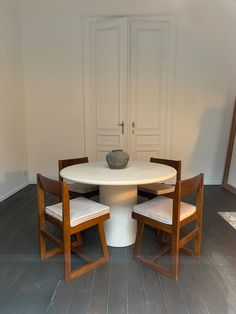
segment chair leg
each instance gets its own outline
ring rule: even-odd
[[[171,272],[170,272],[172,280],[173,279],[178,280],[179,272],[179,252],[178,243],[178,239],[177,237],[173,237],[172,239],[171,250]]]
[[[46,239],[41,230],[39,230],[39,245],[40,253],[40,257],[42,260],[47,258],[46,242]]]
[[[104,229],[103,222],[99,222],[98,225],[98,227],[100,242],[102,250],[102,254],[105,260],[105,261],[109,261],[109,255],[107,246],[106,241],[106,239]]]
[[[194,244],[194,255],[198,257],[200,256],[201,250],[201,230],[199,230],[199,233],[195,239]]]
[[[41,261],[42,260],[47,258],[46,239],[44,233],[46,226],[45,219],[45,215],[41,213],[39,216],[39,247]]]
[[[64,263],[65,277],[65,281],[67,281],[71,279],[71,237],[69,233],[70,232],[64,231],[63,237],[64,247]]]
[[[144,223],[139,221],[138,222],[137,231],[135,243],[134,250],[134,256],[137,257],[140,255],[141,250],[141,246],[142,238],[144,227]]]

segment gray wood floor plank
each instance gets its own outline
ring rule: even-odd
[[[227,276],[231,276],[231,278],[234,274],[236,277],[235,269],[233,274],[232,269],[232,267],[230,267],[230,271],[228,274],[228,261],[227,264],[227,270],[226,274],[225,271],[221,269],[221,264],[219,268],[219,266],[218,262],[210,255],[204,257],[204,261],[203,266],[207,273],[207,274],[211,279],[215,286],[216,290],[222,301],[222,302],[228,310],[228,312],[233,311],[231,310],[236,311],[236,303],[235,292],[233,285],[229,287],[227,279]]]
[[[126,260],[127,252],[126,248],[110,248],[110,253],[111,257],[110,264],[110,272],[111,270],[110,277],[109,293],[108,302],[108,314],[127,314],[127,283],[126,279],[127,275]]]
[[[46,313],[49,306],[51,300],[60,281],[60,277],[62,280],[63,269],[55,269],[54,266],[55,263],[48,260],[45,260],[43,263],[40,261],[41,266],[33,277],[30,281],[29,279],[28,288],[31,291],[27,294],[22,296],[22,298],[27,300],[25,308],[24,313],[30,314],[32,313],[37,314]],[[44,279],[47,278],[47,280]]]
[[[163,314],[167,313],[167,309],[165,297],[163,293],[162,287],[160,282],[160,278],[159,274],[145,266],[143,268],[143,276],[146,305],[148,314],[157,314],[155,313]]]
[[[21,313],[46,313],[48,305],[57,285],[58,279],[52,278],[47,280],[45,284],[45,276],[48,273],[49,269],[44,268],[41,266],[39,261],[37,264],[32,265],[31,272],[27,278],[22,281],[21,285],[18,290],[12,301],[8,304],[7,311],[9,313],[16,313],[14,314]],[[42,291],[44,294],[43,296]]]
[[[49,305],[57,286],[59,281],[56,279],[50,279],[45,282],[46,283],[41,283],[37,291],[34,291],[34,295],[31,295],[30,302],[27,301],[27,304],[25,308],[25,312],[21,312],[27,314],[39,314],[46,313]],[[25,296],[26,300],[29,297]]]
[[[192,271],[189,267],[189,264],[192,263],[193,257],[185,256],[181,256],[180,263],[180,275],[178,283],[178,285],[181,291],[181,293],[184,299],[187,309],[188,312],[192,314],[209,314],[209,311],[206,304],[201,292],[201,290],[199,290],[197,285],[195,284],[195,280],[193,280]]]
[[[128,300],[128,313],[131,314],[147,314],[146,300],[145,297],[144,284],[143,280],[142,271],[143,265],[134,261],[132,253],[133,253],[133,247],[128,247],[127,250],[127,278]]]
[[[176,281],[170,279],[165,277],[161,277],[161,283],[163,287],[164,294],[166,302],[167,309],[169,314],[183,314],[187,313],[188,314],[192,314],[188,312],[186,304],[180,289]]]
[[[110,264],[108,263],[96,268],[95,273],[94,279],[92,285],[91,295],[90,296],[88,305],[87,314],[96,314],[107,313],[108,300],[108,296],[110,280]]]
[[[94,276],[95,272],[94,270],[90,272],[86,274],[85,274],[78,279],[76,280],[76,284],[68,309],[68,314],[86,314],[87,312],[89,299],[91,292],[92,287],[92,283]]]
[[[207,272],[204,268],[203,266],[204,260],[204,256],[203,258],[202,256],[201,261],[197,259],[193,259],[189,265],[193,280],[194,280],[205,301],[205,303],[210,313],[220,314],[221,313],[227,313],[228,308],[222,301],[221,295],[219,295],[214,283]],[[221,290],[222,294],[225,292]],[[217,271],[216,268],[215,271]]]
[[[33,269],[34,266],[32,264],[26,265],[23,263],[18,267],[16,272],[14,271],[10,278],[4,286],[4,290],[3,288],[1,291],[0,313],[12,313],[8,311],[8,310],[22,286],[26,281],[28,277],[32,275]]]
[[[59,314],[64,314],[68,312],[68,309],[75,289],[76,283],[76,281],[74,280],[68,282],[64,282],[63,278],[57,286],[54,295],[53,295],[48,307],[47,312],[47,313],[52,314],[56,313]]]

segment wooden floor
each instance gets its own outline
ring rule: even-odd
[[[63,282],[63,259],[61,255],[42,262],[39,260],[38,251],[36,192],[35,186],[31,185],[22,190],[0,204],[0,313],[8,313],[12,314],[21,313],[54,313],[121,314],[125,313],[134,314],[160,314],[164,313],[183,314],[208,313],[217,314],[236,313],[236,231],[218,215],[216,211],[236,211],[236,197],[219,186],[206,186],[205,191],[204,206],[203,245],[202,256],[200,260],[182,255],[180,262],[180,280],[176,282],[168,279],[134,261],[132,257],[133,246],[125,248],[109,248],[111,263],[102,266],[76,280],[67,283]],[[94,254],[99,254],[97,247],[96,230],[92,229],[82,236]],[[155,238],[153,230],[147,229],[145,233],[145,251],[155,245]]]

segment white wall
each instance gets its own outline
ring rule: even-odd
[[[20,12],[18,0],[0,0],[0,201],[1,201],[26,185],[28,176],[27,171],[27,155],[26,132],[24,97],[22,58]]]
[[[233,37],[233,33],[236,28],[236,2],[223,0],[148,0],[144,1],[138,0],[102,0],[59,0],[55,1],[41,0],[22,0],[23,44],[25,76],[27,119],[29,140],[29,161],[30,181],[35,182],[35,173],[40,172],[56,178],[57,172],[57,159],[84,154],[83,98],[82,77],[81,20],[81,15],[156,15],[166,13],[176,16],[177,26],[176,81],[173,98],[173,130],[172,157],[182,159],[183,163],[183,176],[186,177],[203,171],[206,176],[206,183],[221,183],[222,178],[232,111],[236,91],[235,87],[236,69],[236,42]]]

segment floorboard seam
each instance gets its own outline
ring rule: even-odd
[[[145,287],[144,278],[144,270],[143,272],[144,267],[142,264],[142,277],[143,287],[144,299],[146,311],[147,314],[149,314],[149,312],[147,304],[148,304],[147,299],[147,295]]]
[[[61,280],[59,280],[55,290],[51,299],[48,306],[46,313],[48,313],[50,309],[51,305],[52,303],[53,305],[53,300],[57,291],[59,286],[61,282]]]
[[[185,299],[183,295],[182,291],[180,287],[179,282],[177,282],[177,286],[180,293],[182,299],[187,313],[190,314],[191,314],[188,309],[187,305],[185,301]]]
[[[160,274],[157,274],[161,289],[164,301],[165,307],[168,314],[168,309],[166,297],[164,292],[164,288],[160,277]]]
[[[90,292],[88,302],[86,313],[87,314],[89,309],[91,298],[92,292],[94,285],[96,270],[95,268],[93,275],[93,276]]]
[[[125,256],[126,254],[125,258],[126,262],[125,269],[126,275],[125,273],[126,277],[126,304],[127,314],[129,313],[128,310],[128,251],[126,247],[126,252]]]
[[[106,313],[109,314],[108,309],[109,311],[109,300],[110,292],[111,276],[111,270],[112,272],[111,266],[112,260],[112,256],[110,257],[109,268],[109,280],[108,287],[107,298],[107,302]]]

